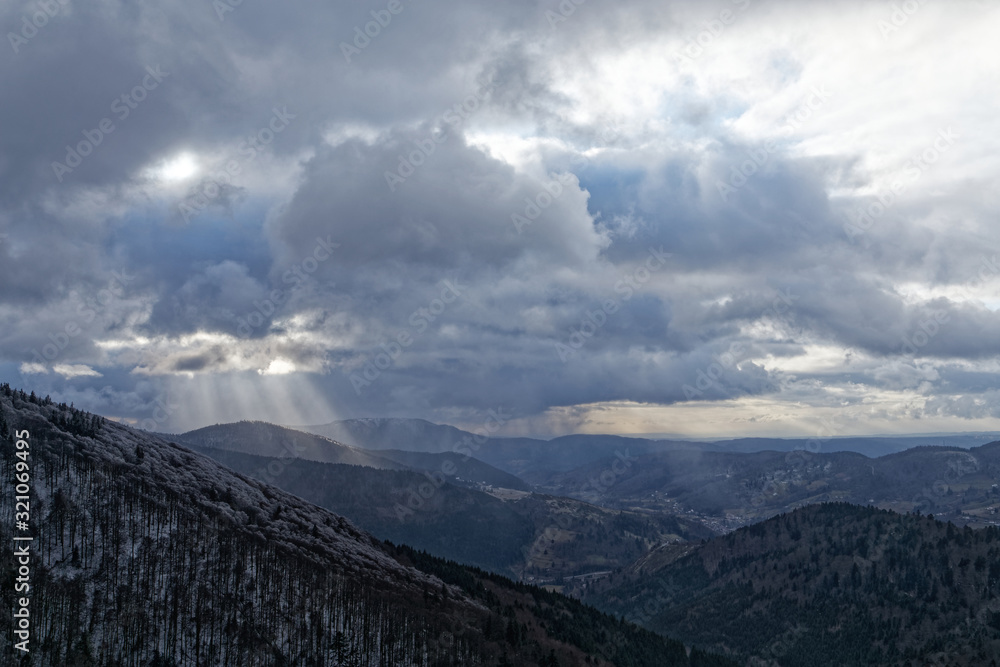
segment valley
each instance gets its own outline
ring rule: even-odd
[[[32,656],[47,665],[189,664],[254,665],[292,664],[373,667],[383,664],[548,666],[563,664],[732,667],[735,663],[616,619],[572,599],[373,537],[342,517],[270,485],[255,481],[184,447],[4,385],[0,387],[0,429],[31,432],[34,575],[30,592]],[[0,619],[5,663],[33,664],[34,658],[15,656],[11,616]],[[0,444],[0,475],[13,476],[14,443],[6,437]],[[16,568],[12,550],[0,554],[0,570],[10,573]],[[13,496],[2,494],[0,512],[13,514]],[[13,589],[3,588],[4,601],[13,608]]]
[[[146,434],[5,388],[0,393],[3,423],[31,428],[40,483],[33,499],[44,556],[39,590],[47,655],[77,662],[92,654],[205,656],[257,665],[271,656],[319,656],[361,664],[414,650],[471,664],[746,665],[776,667],[877,664],[910,667],[918,662],[972,667],[1000,653],[1000,528],[992,526],[1000,442],[969,447],[917,447],[872,459],[856,452],[734,452],[677,448],[649,452],[615,439],[575,452],[573,442],[551,444],[527,481],[512,474],[524,461],[492,455],[493,464],[443,451],[413,451],[414,442],[394,436],[371,449],[263,422],[220,424],[184,434]],[[70,629],[102,599],[135,606],[135,599],[115,592],[108,577],[147,577],[163,591],[151,611],[131,620],[132,640],[94,618],[83,635]],[[336,621],[329,643],[278,617],[274,586],[296,591],[294,604]],[[401,627],[403,633],[376,651],[363,630],[356,643],[345,635],[356,621],[350,599],[366,599],[361,613]],[[191,576],[219,582],[187,599],[166,582]],[[247,576],[269,571],[275,558],[294,565],[284,576]],[[252,623],[234,608],[261,609],[263,626]],[[575,466],[559,463],[562,450],[591,461]],[[71,594],[83,604],[53,617]],[[325,603],[305,593],[325,590]],[[193,622],[195,635],[177,625]],[[197,563],[179,556],[198,553]]]

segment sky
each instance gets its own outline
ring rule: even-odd
[[[980,1],[864,2],[574,0],[305,2],[51,0],[0,5],[0,276],[0,380],[151,430],[175,432],[245,418],[297,425],[368,416],[417,417],[473,429],[500,415],[500,433],[549,436],[571,433],[678,434],[696,437],[849,435],[1000,430],[1000,121],[998,117],[1000,4]]]

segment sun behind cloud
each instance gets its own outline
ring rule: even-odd
[[[147,170],[147,175],[159,181],[170,183],[188,180],[200,173],[200,166],[197,158],[193,153],[183,152],[164,160]]]

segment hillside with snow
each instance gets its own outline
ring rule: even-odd
[[[160,438],[0,386],[1,430],[28,432],[31,490],[31,654],[15,655],[10,615],[0,621],[5,664],[62,665],[488,665],[507,664],[690,665],[684,645],[606,616],[576,601],[376,540],[341,517],[280,490],[231,471],[208,458]],[[14,479],[14,440],[4,437],[0,470],[6,480]],[[13,494],[3,493],[0,513],[13,517]],[[8,548],[0,565],[9,574],[15,566]],[[4,604],[14,607],[14,591],[4,586]],[[694,660],[715,660],[694,650]]]

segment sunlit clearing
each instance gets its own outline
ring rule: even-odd
[[[165,161],[150,170],[150,175],[159,180],[171,182],[183,180],[187,179],[195,175],[199,169],[197,161],[193,155],[189,153],[183,153],[173,158]]]
[[[296,368],[293,363],[287,360],[278,358],[271,361],[268,367],[257,371],[259,375],[284,375],[295,372]]]

